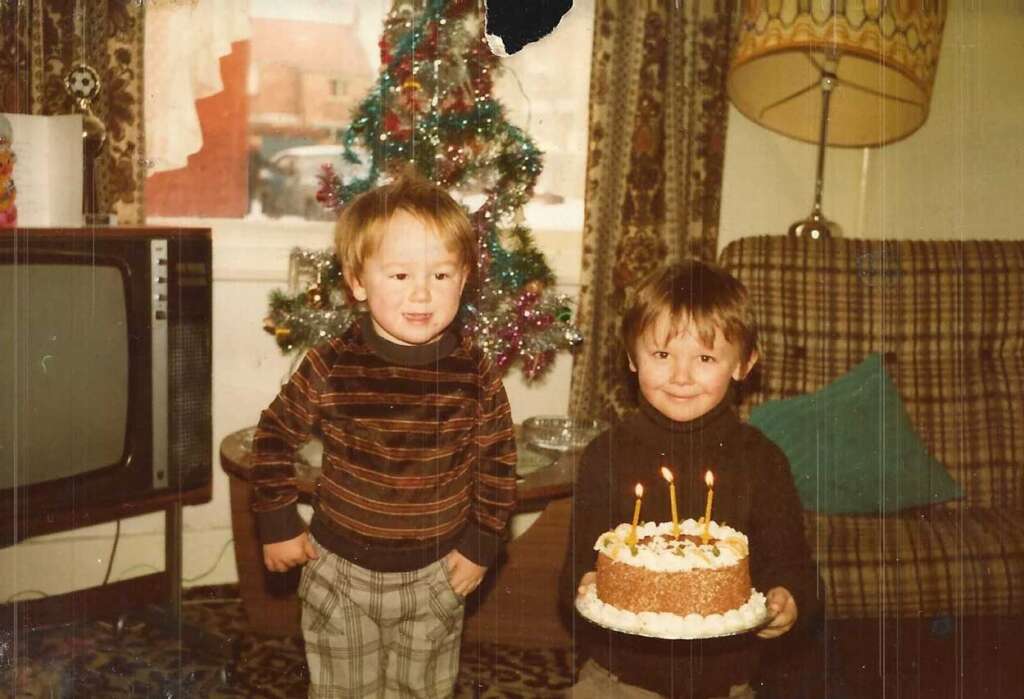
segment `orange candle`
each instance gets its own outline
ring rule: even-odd
[[[674,478],[672,472],[667,468],[663,466],[661,470],[662,475],[668,483],[670,496],[671,512],[673,527],[673,536],[678,538],[680,533],[677,509],[676,493],[674,485]]]
[[[630,532],[627,541],[627,545],[631,546],[635,546],[637,542],[637,527],[641,508],[643,491],[643,487],[639,482],[635,487],[635,491],[636,499]]]
[[[702,543],[707,544],[709,539],[709,527],[714,491],[713,489],[714,479],[712,472],[708,470],[705,476],[705,482],[708,487],[708,491],[703,525],[702,538]]]

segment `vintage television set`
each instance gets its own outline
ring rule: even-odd
[[[140,228],[0,229],[0,546],[8,546],[26,537],[88,525],[166,508],[170,503],[187,504],[209,500],[212,475],[211,373],[211,242],[208,229]]]

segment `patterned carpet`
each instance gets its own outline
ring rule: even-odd
[[[175,634],[129,617],[121,626],[107,620],[37,630],[18,639],[0,630],[0,697],[66,698],[149,697],[165,699],[238,697],[305,698],[308,680],[301,639],[262,637],[246,632],[244,611],[238,599],[187,599],[184,608],[185,622],[238,640],[238,661],[230,668],[210,654],[181,647]],[[456,698],[553,698],[569,686],[572,660],[569,651],[533,650],[488,644],[468,643],[464,645]]]

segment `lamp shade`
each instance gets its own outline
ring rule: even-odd
[[[819,116],[822,112],[822,75],[829,72],[835,76],[829,104],[827,144],[839,146],[872,146],[899,140],[915,131],[927,118],[946,13],[946,0],[744,0],[736,46],[727,84],[730,99],[744,115],[763,126],[793,138],[814,143],[819,142]]]

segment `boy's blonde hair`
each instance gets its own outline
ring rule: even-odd
[[[713,344],[716,331],[720,331],[725,339],[739,348],[741,361],[747,366],[753,356],[756,346],[756,330],[750,314],[748,292],[742,283],[726,271],[712,264],[695,259],[660,267],[642,281],[626,311],[622,323],[622,338],[630,357],[634,357],[638,341],[646,333],[651,332],[662,314],[667,312],[671,321],[670,338],[692,323],[700,340],[709,346]]]
[[[467,272],[466,290],[473,287],[477,268],[477,238],[465,209],[445,190],[432,182],[416,174],[406,173],[394,181],[360,194],[344,207],[337,221],[334,234],[335,252],[344,274],[346,286],[350,275],[358,279],[362,272],[365,260],[377,250],[384,229],[382,225],[399,211],[405,211],[433,230],[448,249],[454,251]]]

